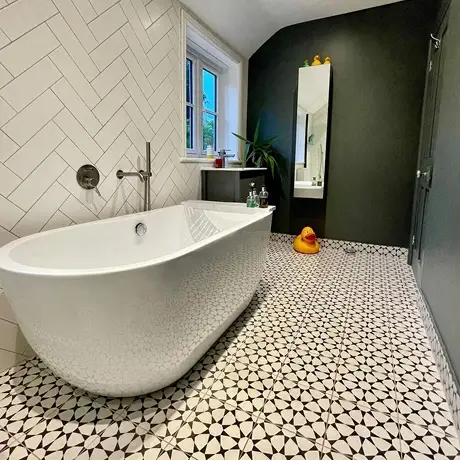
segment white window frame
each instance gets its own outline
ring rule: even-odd
[[[197,113],[196,100],[197,95],[196,86],[196,75],[197,69],[196,62],[195,58],[188,54],[187,53],[186,59],[192,61],[192,103],[188,103],[185,98],[185,111],[187,107],[191,107],[193,115],[192,120],[192,147],[191,149],[187,147],[187,140],[186,145],[187,154],[197,154],[197,138],[196,111]],[[185,115],[184,115],[186,120],[186,113]]]
[[[188,49],[186,56],[192,63],[192,73],[193,103],[191,104],[186,102],[185,107],[193,107],[193,131],[192,135],[194,140],[192,149],[187,149],[187,154],[201,157],[206,156],[206,152],[207,146],[203,146],[203,114],[206,113],[216,116],[216,127],[214,152],[216,152],[221,148],[222,142],[220,126],[220,114],[224,112],[223,102],[220,96],[222,91],[221,84],[222,86],[221,70],[211,63],[208,59],[192,50]],[[206,70],[216,76],[217,80],[216,85],[216,112],[206,109],[203,103],[203,70]]]
[[[204,147],[195,143],[202,143],[202,133],[197,128],[202,122],[202,116],[197,117],[199,110],[195,109],[196,122],[194,127],[195,149],[187,149],[186,138],[186,59],[190,51],[201,55],[198,59],[204,62],[206,67],[213,73],[218,75],[218,95],[217,150],[224,149],[229,149],[235,156],[234,160],[239,160],[240,156],[245,149],[244,142],[238,140],[232,133],[238,133],[246,137],[247,95],[248,61],[207,27],[188,10],[182,5],[181,12],[180,46],[181,76],[182,89],[181,94],[181,121],[182,125],[181,146],[181,162],[188,163],[206,163],[214,161],[204,157]],[[198,100],[195,95],[195,107]],[[196,91],[198,85],[194,85]]]

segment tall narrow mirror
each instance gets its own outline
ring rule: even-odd
[[[306,67],[299,69],[298,96],[296,127],[296,152],[295,175],[294,198],[305,198],[324,199],[325,174],[329,120],[329,102],[331,71],[330,63],[317,66]]]

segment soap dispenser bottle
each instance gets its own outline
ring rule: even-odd
[[[251,183],[251,187],[249,191],[249,194],[247,198],[247,207],[250,208],[254,208],[258,207],[258,197],[255,188],[255,184],[253,183]],[[257,201],[256,199],[257,197]]]
[[[269,195],[266,189],[266,186],[264,185],[263,184],[262,189],[259,195],[259,207],[262,208],[268,208],[268,197]]]
[[[254,208],[255,206],[255,202],[252,194],[252,190],[250,190],[247,199],[246,203],[248,208]]]
[[[255,203],[255,207],[257,207],[257,209],[260,205],[260,199],[258,194],[257,193],[255,182],[251,184],[252,190],[252,192]]]

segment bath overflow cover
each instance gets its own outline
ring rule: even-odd
[[[138,223],[135,228],[135,231],[138,236],[144,236],[147,232],[147,226],[143,223]]]

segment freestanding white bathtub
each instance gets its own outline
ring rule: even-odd
[[[260,280],[266,259],[273,209],[247,209],[245,205],[187,201],[183,205],[56,230],[23,238],[0,248],[0,275],[3,279],[4,289],[24,335],[34,350],[56,374],[78,387],[98,394],[115,397],[140,395],[165,387],[186,373],[248,305]],[[142,221],[148,227],[145,236],[137,236],[135,226]]]

